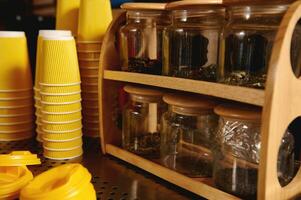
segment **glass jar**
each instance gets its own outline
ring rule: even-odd
[[[171,10],[172,20],[172,24],[166,28],[163,34],[163,75],[171,76],[209,81],[216,81],[216,69],[218,62],[218,57],[219,39],[222,29],[224,21],[224,9],[216,5],[209,6],[201,5],[190,6],[183,3],[179,6],[173,6],[173,4],[177,5],[179,2],[169,3],[167,8]]]
[[[212,177],[212,167],[213,159],[211,151],[212,140],[215,133],[218,119],[213,110],[215,104],[214,100],[201,96],[192,96],[185,94],[168,94],[163,97],[164,102],[167,103],[169,108],[167,112],[163,114],[161,122],[161,128],[160,132],[161,136],[161,158],[162,162],[165,166],[188,176],[195,177]]]
[[[168,25],[170,21],[167,13],[165,10],[165,3],[127,3],[122,5],[122,8],[127,10],[127,16],[126,25],[122,26],[119,31],[119,45],[120,55],[122,66],[122,70],[132,72],[152,74],[162,74],[162,34],[164,27]]]
[[[215,161],[214,165],[213,176],[215,186],[227,192],[238,196],[244,199],[256,199],[259,162],[260,158],[261,138],[260,134],[261,122],[261,109],[253,106],[238,104],[225,104],[217,106],[214,110],[216,114],[220,115],[217,134],[216,135],[216,144],[214,151],[214,157]],[[294,144],[294,138],[288,131],[283,137],[281,146],[279,152],[277,169],[278,167],[278,177],[281,185],[286,185],[292,180],[294,173],[294,154],[293,150]]]
[[[126,85],[124,89],[129,95],[129,100],[123,111],[123,121],[122,134],[123,148],[133,153],[137,154],[141,156],[154,158],[159,157],[160,151],[160,135],[158,129],[159,129],[158,125],[160,121],[160,118],[164,109],[162,98],[163,94],[161,91],[150,88]]]
[[[227,24],[224,29],[220,50],[220,60],[218,70],[218,81],[223,83],[258,88],[264,88],[266,80],[269,61],[271,56],[272,46],[282,18],[288,7],[287,5],[277,5],[264,5],[238,6],[230,7],[228,11],[229,19]]]

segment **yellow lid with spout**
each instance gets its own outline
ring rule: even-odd
[[[41,174],[36,177],[25,187],[21,190],[20,200],[54,200],[52,199],[61,200],[83,200],[81,199],[90,200],[96,200],[96,194],[93,185],[90,183],[91,179],[91,175],[86,168],[79,164],[66,164],[55,168],[53,168]]]

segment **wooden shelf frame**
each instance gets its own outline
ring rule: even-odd
[[[301,169],[291,183],[284,187],[281,187],[277,176],[277,164],[278,150],[284,133],[288,126],[296,117],[301,116],[301,82],[293,73],[290,61],[290,46],[294,28],[301,16],[301,0],[291,5],[283,19],[276,37],[269,66],[268,76],[265,90],[259,90],[248,88],[225,85],[214,83],[170,77],[122,72],[120,71],[120,63],[117,47],[116,35],[120,26],[125,23],[125,13],[121,13],[111,25],[104,39],[100,59],[99,82],[99,104],[100,129],[102,149],[103,153],[107,153],[121,159],[194,193],[209,199],[236,199],[236,197],[221,191],[208,184],[207,180],[196,180],[185,176],[164,167],[150,160],[147,160],[121,149],[121,131],[115,124],[116,113],[115,112],[118,99],[118,92],[122,86],[128,83],[134,83],[154,86],[208,95],[241,102],[257,105],[263,107],[262,118],[261,136],[262,140],[261,147],[261,158],[259,166],[258,189],[258,199],[263,200],[274,200],[291,199],[301,194]]]

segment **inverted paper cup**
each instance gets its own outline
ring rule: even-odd
[[[87,129],[83,129],[83,132],[84,136],[96,138],[100,137],[100,135],[99,130]]]
[[[4,142],[5,140],[5,142],[8,141],[6,142],[13,141],[17,141],[29,139],[33,137],[34,135],[34,131],[32,130],[33,131],[28,131],[12,133],[0,133],[0,141]]]
[[[61,160],[68,159],[72,159],[81,156],[83,154],[83,150],[82,147],[79,147],[76,149],[65,151],[56,151],[44,149],[44,154],[43,152],[44,157],[49,158],[47,159]]]
[[[51,94],[57,94],[64,93],[62,94],[69,93],[75,93],[81,91],[81,87],[80,83],[71,84],[67,86],[47,86],[42,83],[40,84],[41,90],[41,94],[47,93],[46,94],[50,93]]]
[[[23,124],[11,125],[1,125],[0,123],[0,134],[1,132],[4,133],[15,132],[19,132],[23,130],[29,130],[33,129],[34,125],[34,124],[33,120],[32,122],[24,122]]]
[[[49,149],[70,149],[80,146],[82,146],[83,142],[82,144],[82,138],[77,138],[69,141],[59,142],[54,142],[46,141],[43,143],[43,147]]]
[[[87,77],[83,76],[81,77],[83,85],[94,85],[98,84],[98,77]],[[82,91],[84,91],[83,88]]]
[[[27,115],[12,117],[1,117],[0,115],[0,124],[3,123],[16,123],[26,121],[33,121],[34,116],[31,114]]]
[[[68,132],[60,133],[56,133],[44,131],[43,138],[43,140],[48,141],[66,141],[73,140],[75,138],[81,137],[82,135],[82,130],[81,128],[79,129]]]
[[[77,35],[78,23],[78,19],[80,3],[80,0],[59,0],[57,1],[56,14],[56,29],[69,30],[71,30],[73,34],[73,35]]]
[[[99,75],[98,76],[99,70],[97,69],[80,69],[80,72],[81,76],[88,77],[98,77]]]
[[[53,131],[69,131],[83,127],[82,126],[82,122],[80,121],[75,121],[77,122],[73,122],[68,124],[48,124],[44,123],[42,127],[43,127],[43,130],[50,131],[48,132]]]
[[[43,38],[49,36],[71,36],[71,32],[70,31],[60,30],[40,30],[39,33],[37,44],[36,64],[36,66],[35,71],[36,69],[35,78],[35,86],[34,88],[37,96],[40,90],[39,84],[41,80],[42,65],[43,59],[43,48],[42,46],[43,42]]]
[[[88,0],[90,1],[85,0],[87,1],[82,1],[81,4],[79,16],[78,33],[78,40],[81,41],[102,41],[103,38],[112,20],[112,12],[111,5],[109,0]]]
[[[32,106],[24,106],[26,107],[12,108],[0,108],[0,116],[3,117],[14,117],[28,115],[32,115],[34,114],[34,110]]]
[[[3,99],[10,98],[19,98],[17,99],[24,98],[22,99],[26,98],[31,97],[33,96],[33,92],[32,89],[30,90],[25,91],[13,92],[3,92],[5,91],[0,92],[0,97],[1,99],[5,98]]]
[[[50,85],[71,84],[80,82],[80,77],[77,57],[75,41],[73,37],[44,37],[43,44],[43,68],[41,74],[41,78],[40,85],[41,87],[41,83],[45,85],[47,84]]]
[[[43,102],[54,102],[59,103],[68,102],[72,102],[77,101],[81,99],[81,95],[80,92],[78,94],[68,95],[44,95],[40,96],[43,98],[41,98]]]
[[[99,67],[99,61],[97,60],[79,60],[79,66],[80,68],[91,67]]]
[[[87,100],[91,100],[98,101],[99,97],[98,98],[98,93],[91,93],[84,91],[81,95],[83,99]]]
[[[29,105],[33,106],[33,101],[34,101],[32,97],[31,97],[27,99],[11,100],[0,100],[0,107],[7,107],[5,106],[11,107],[23,105]]]
[[[31,70],[28,53],[27,44],[26,38],[24,32],[16,32],[0,31],[0,47],[1,45],[0,54],[0,78],[1,76],[0,85],[0,91],[5,91],[6,90],[18,92],[16,91],[23,91],[31,89],[32,91],[33,86],[31,74]]]
[[[79,60],[84,59],[82,60],[89,59],[98,59],[99,61],[100,57],[100,52],[96,52],[98,51],[94,52],[78,52],[78,58]]]
[[[81,111],[80,111],[78,112],[77,112],[69,114],[63,114],[59,115],[47,114],[43,115],[43,119],[47,121],[53,122],[66,121],[71,121],[81,119],[82,117]]]
[[[82,111],[83,115],[84,116],[88,114],[94,116],[99,116],[99,109],[97,108],[91,108],[85,107],[87,108],[83,108],[83,113]]]
[[[81,109],[81,103],[79,102],[77,103],[68,104],[62,105],[44,105],[43,103],[42,108],[42,113],[48,112],[49,113],[63,113],[77,111]]]

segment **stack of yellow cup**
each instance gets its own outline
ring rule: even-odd
[[[27,151],[17,151],[9,154],[4,154],[0,155],[0,199],[4,199],[6,200],[13,199],[17,199],[22,188],[26,186],[33,178],[33,174],[28,170],[27,165],[36,165],[41,163],[39,159],[34,155]]]
[[[81,156],[83,152],[82,147],[82,132],[81,97],[80,77],[75,42],[73,36],[44,36],[42,44],[42,65],[39,82],[41,102],[41,109],[44,157],[58,160],[75,158]]]
[[[43,139],[42,124],[41,101],[40,92],[40,85],[39,87],[40,77],[41,71],[43,67],[41,61],[42,63],[43,58],[42,57],[42,48],[43,38],[49,36],[71,36],[71,31],[55,30],[40,30],[39,33],[37,44],[36,64],[35,73],[34,97],[35,101],[35,105],[36,111],[35,110],[36,118],[36,123],[37,141],[42,142],[43,142],[42,137]]]
[[[83,100],[82,104],[83,108],[83,124],[84,128],[83,131],[85,136],[94,137],[99,137],[99,118],[98,95],[98,79],[99,63],[101,44],[105,33],[109,25],[112,20],[112,12],[110,2],[109,0],[81,0],[80,6],[79,17],[78,32],[77,47],[79,62],[80,71],[82,83],[82,96]]]
[[[0,83],[0,141],[16,141],[31,138],[34,134],[34,117],[32,83],[32,79],[27,47],[27,41],[24,32],[20,32],[0,31]]]
[[[78,21],[78,17],[80,4],[80,0],[57,0],[56,17],[56,29],[59,30],[69,30],[73,32],[71,33],[75,36],[77,35]]]
[[[94,188],[91,182],[91,175],[88,170],[79,164],[66,164],[54,168],[47,171],[37,176],[25,187],[21,191],[20,200],[69,200],[96,200],[96,193]]]

